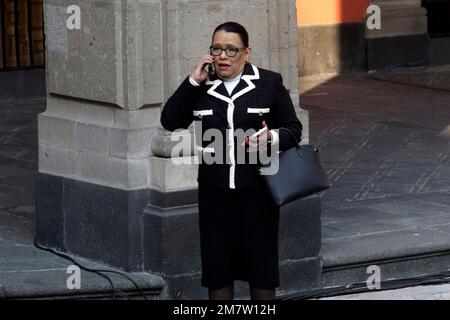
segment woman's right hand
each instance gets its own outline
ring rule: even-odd
[[[205,69],[205,64],[214,63],[214,57],[209,54],[204,56],[203,56],[200,61],[196,64],[194,71],[191,76],[193,80],[194,80],[198,83],[200,83],[206,80],[208,76],[208,72]]]

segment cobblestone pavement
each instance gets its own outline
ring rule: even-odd
[[[446,67],[394,72],[388,76],[379,76],[375,79],[366,74],[359,74],[309,77],[301,79],[301,106],[309,111],[311,143],[320,147],[321,160],[330,178],[331,188],[320,195],[322,199],[322,233],[323,281],[325,286],[346,285],[363,281],[366,276],[363,268],[353,269],[348,266],[364,263],[380,264],[382,281],[392,278],[402,279],[423,274],[439,273],[448,269],[450,245],[450,87],[442,86],[443,80],[450,84],[450,69]],[[445,286],[437,286],[434,296],[428,292],[434,287],[415,288],[399,291],[352,295],[345,298],[371,298],[410,297],[415,293],[424,297],[448,297]],[[428,254],[436,252],[448,254],[428,259]],[[337,270],[342,267],[346,270],[327,273],[326,269]],[[436,81],[429,80],[440,79],[440,87],[435,89]],[[413,258],[404,261],[402,257]]]
[[[45,97],[27,97],[25,98],[1,98],[0,103],[0,215],[0,240],[6,240],[26,244],[31,244],[35,234],[35,173],[37,169],[38,146],[37,127],[37,114],[45,110]]]
[[[379,259],[391,254],[405,253],[405,248],[415,250],[431,243],[437,243],[450,249],[450,91],[438,90],[428,87],[417,87],[424,79],[433,78],[433,72],[450,84],[450,69],[429,68],[427,77],[423,77],[423,71],[407,72],[413,84],[389,82],[371,78],[366,74],[310,77],[301,79],[301,104],[310,114],[310,142],[321,148],[320,154],[322,162],[330,178],[331,188],[321,194],[323,210],[322,215],[322,234],[325,263],[332,254],[336,260],[352,256],[370,255]],[[402,81],[407,82],[408,78],[402,76]]]

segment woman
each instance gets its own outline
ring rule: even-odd
[[[202,154],[224,154],[224,160],[211,163],[200,163],[198,177],[198,197],[202,274],[201,284],[208,289],[210,299],[233,299],[234,280],[241,280],[249,282],[251,299],[264,300],[275,299],[275,291],[279,284],[278,243],[279,209],[273,204],[267,191],[263,186],[257,163],[237,161],[237,149],[244,144],[248,149],[271,148],[275,145],[282,151],[298,144],[301,138],[302,125],[298,119],[288,92],[282,83],[281,74],[259,68],[250,63],[251,52],[248,33],[242,25],[234,22],[227,22],[217,27],[213,34],[210,53],[200,59],[193,72],[180,86],[167,102],[162,111],[161,122],[164,128],[170,131],[188,127],[194,120],[204,133],[211,128],[221,133],[224,141],[215,148],[210,148],[208,141],[201,141]],[[235,134],[239,130],[258,130],[264,127],[272,128],[256,138],[244,137],[241,142]],[[279,127],[285,127],[295,134],[297,141],[284,130],[277,132]],[[207,66],[214,65],[215,74],[208,77]]]

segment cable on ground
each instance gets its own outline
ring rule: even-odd
[[[102,273],[112,273],[120,275],[126,278],[132,283],[142,296],[144,300],[148,300],[145,294],[138,284],[130,277],[124,273],[112,270],[100,269],[95,269],[86,267],[77,262],[77,261],[68,255],[57,251],[51,248],[45,247],[38,244],[35,238],[33,243],[36,248],[49,252],[61,257],[70,261],[84,271],[96,274],[100,276],[108,281],[111,287],[112,295],[112,300],[116,299],[116,291],[119,291],[124,294],[127,295],[125,292],[115,287],[113,282],[110,277]]]

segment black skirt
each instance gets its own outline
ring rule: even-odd
[[[279,224],[279,208],[272,203],[270,196],[264,188],[227,189],[219,188],[211,188],[199,186],[198,193],[199,218],[201,253],[202,271],[201,285],[213,289],[222,288],[230,284],[235,280],[247,281],[253,287],[265,289],[273,289],[279,286],[278,236]]]

